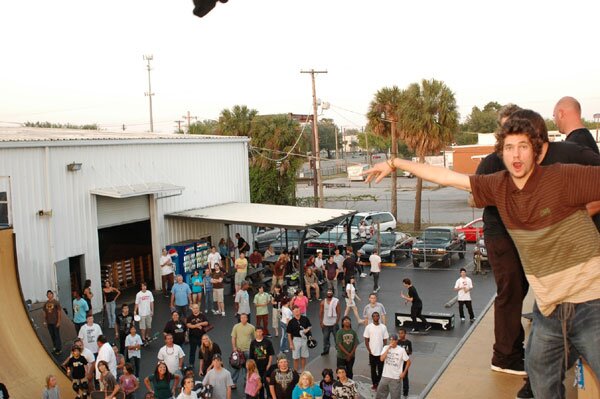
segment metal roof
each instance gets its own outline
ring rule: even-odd
[[[250,203],[228,203],[204,208],[199,208],[165,215],[165,217],[176,218],[194,219],[211,222],[216,222],[228,224],[249,225],[272,227],[277,227],[295,230],[301,230],[312,227],[331,223],[353,215],[358,212],[354,210],[301,207]]]
[[[170,133],[118,132],[87,130],[17,127],[0,127],[0,147],[26,147],[49,146],[94,145],[107,145],[114,144],[121,145],[137,143],[143,143],[147,144],[156,143],[166,144],[171,143],[193,142],[198,143],[225,142],[248,142],[250,138],[235,136],[194,135]]]
[[[162,194],[162,198],[169,196],[180,195],[185,187],[175,185],[168,183],[163,183],[155,182],[153,183],[146,183],[104,188],[100,188],[89,190],[92,194],[120,199],[150,194]]]

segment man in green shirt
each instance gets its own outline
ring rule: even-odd
[[[272,299],[271,295],[265,291],[264,286],[260,285],[258,289],[258,292],[255,296],[253,301],[256,308],[256,327],[262,327],[265,337],[271,337],[268,331],[268,323],[269,315],[268,305]]]
[[[252,324],[248,323],[248,315],[243,312],[240,316],[240,322],[234,325],[231,335],[232,348],[233,352],[242,352],[246,360],[249,359],[249,350],[251,342],[254,338],[255,327]],[[246,371],[245,365],[244,365],[238,369],[234,369],[232,376],[234,384],[236,384],[241,373],[245,381]]]
[[[344,316],[342,320],[342,327],[336,334],[337,362],[337,367],[344,367],[348,378],[353,378],[353,367],[355,359],[355,353],[359,343],[357,332],[352,329],[350,317]]]

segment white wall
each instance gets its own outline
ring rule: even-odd
[[[197,224],[165,223],[162,214],[230,202],[250,202],[248,168],[247,144],[241,141],[221,142],[214,140],[207,142],[157,143],[127,144],[123,139],[124,145],[91,145],[38,148],[3,148],[0,142],[0,176],[10,176],[12,188],[11,197],[14,231],[16,235],[19,267],[25,299],[43,300],[47,289],[55,289],[54,262],[85,253],[86,276],[93,280],[93,292],[100,293],[96,197],[90,193],[90,189],[148,182],[164,182],[186,187],[181,195],[158,200],[159,227],[161,245],[202,235],[224,236],[225,229],[221,226]],[[83,163],[80,171],[68,172],[65,166],[72,162]],[[38,216],[38,210],[52,210],[52,216]],[[101,296],[95,295],[94,308],[100,308]]]

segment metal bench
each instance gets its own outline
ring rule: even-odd
[[[432,325],[442,330],[449,330],[454,328],[455,322],[454,323],[455,314],[430,312],[431,313],[423,313],[423,317]],[[395,313],[395,323],[396,327],[420,327],[424,327],[422,322],[418,321],[416,326],[413,323],[411,318],[410,313]]]

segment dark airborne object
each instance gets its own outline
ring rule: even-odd
[[[195,8],[194,6],[193,14],[199,17],[203,17],[209,13],[215,6],[217,2],[217,0],[197,0],[193,0],[194,4]],[[218,0],[222,3],[225,3],[229,0]]]

